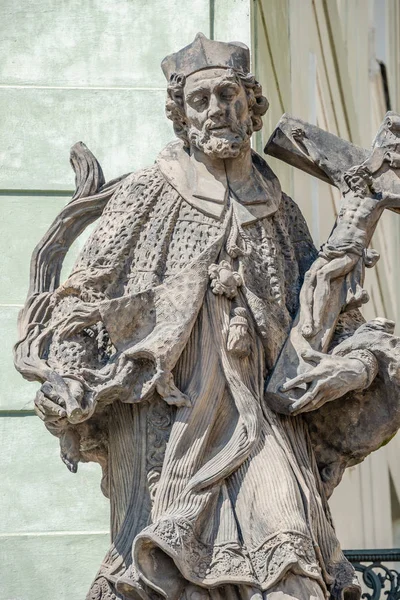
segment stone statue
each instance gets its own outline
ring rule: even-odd
[[[250,70],[249,50],[244,44],[214,42],[199,33],[192,44],[164,59],[161,65],[168,82],[166,110],[178,139],[163,149],[153,166],[106,184],[99,164],[82,142],[72,147],[71,160],[77,179],[76,193],[35,250],[32,260],[30,292],[19,319],[20,339],[15,350],[16,367],[24,377],[42,383],[35,400],[36,411],[52,434],[59,437],[62,461],[75,473],[79,461],[98,461],[103,469],[102,492],[110,498],[112,544],[88,593],[87,600],[174,600],[359,598],[360,589],[352,567],[341,553],[326,501],[347,467],[358,463],[392,437],[399,427],[400,339],[393,336],[393,323],[381,318],[366,324],[357,307],[368,298],[363,288],[364,267],[373,265],[377,257],[367,246],[383,208],[400,209],[399,117],[389,113],[370,153],[285,114],[265,151],[340,187],[344,204],[329,240],[318,254],[297,205],[282,192],[277,177],[249,144],[253,132],[261,129],[268,103]],[[70,245],[89,223],[100,217],[98,225],[83,249],[69,278],[60,285],[61,264]]]

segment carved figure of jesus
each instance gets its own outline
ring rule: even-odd
[[[97,460],[103,467],[102,491],[110,498],[112,545],[87,596],[88,600],[310,599],[359,599],[360,589],[352,567],[344,557],[334,530],[326,500],[347,466],[358,462],[395,432],[400,425],[396,410],[399,384],[399,340],[384,328],[368,328],[356,310],[339,315],[333,342],[308,375],[318,390],[319,406],[310,412],[307,404],[293,416],[277,414],[263,393],[299,310],[299,295],[304,277],[317,255],[305,222],[296,204],[281,191],[279,181],[263,159],[251,150],[251,133],[261,129],[268,103],[250,70],[249,50],[243,44],[214,42],[198,34],[193,43],[163,60],[162,67],[168,83],[166,111],[178,138],[162,151],[153,166],[106,185],[95,159],[86,153],[90,182],[78,180],[77,194],[33,256],[34,286],[20,318],[21,341],[16,346],[16,365],[24,376],[42,382],[35,408],[49,430],[60,439],[63,460],[73,472],[80,461]],[[56,267],[42,248],[62,250],[89,219],[103,213],[67,281],[60,285]],[[348,423],[357,413],[358,429],[350,430]],[[377,417],[383,402],[386,419]]]

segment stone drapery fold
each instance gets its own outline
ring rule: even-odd
[[[209,589],[222,585],[249,586],[265,592],[289,570],[316,579],[339,598],[344,588],[352,589],[352,569],[343,558],[332,527],[323,487],[330,489],[351,460],[360,460],[371,451],[370,429],[357,427],[358,435],[348,437],[349,422],[356,427],[386,383],[387,403],[375,404],[375,410],[388,413],[379,435],[383,442],[398,425],[390,416],[398,389],[398,340],[381,331],[372,350],[381,368],[371,388],[306,416],[291,419],[275,415],[264,402],[263,386],[285,340],[292,319],[298,307],[298,294],[303,276],[316,254],[297,205],[283,195],[273,214],[236,228],[230,257],[242,283],[236,298],[216,297],[209,288],[209,266],[227,258],[223,247],[231,233],[230,207],[216,220],[186,202],[155,166],[126,179],[110,201],[92,237],[86,245],[68,281],[52,295],[33,299],[32,313],[50,315],[38,338],[33,328],[21,343],[40,356],[48,369],[86,381],[104,399],[112,391],[114,403],[109,407],[109,492],[111,496],[113,543],[99,574],[142,598],[174,597],[180,580]],[[103,321],[90,327],[93,336],[83,332],[60,342],[56,324],[81,301],[99,305]],[[251,351],[247,357],[238,358],[228,353],[226,345],[232,307],[246,309]],[[150,561],[157,559],[170,574],[170,590],[161,587]],[[340,317],[349,329],[342,344],[352,344],[350,337],[359,324],[352,315]],[[151,455],[152,436],[156,430],[161,450],[156,462]],[[184,555],[173,541],[175,536],[196,551]],[[335,409],[337,427],[334,432],[325,414]],[[359,336],[358,349],[366,346]],[[167,422],[162,434],[161,421]]]

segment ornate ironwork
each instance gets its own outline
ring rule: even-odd
[[[357,550],[348,550],[344,552],[347,558],[353,565],[356,570],[362,574],[363,592],[362,597],[366,600],[377,600],[381,599],[392,600],[400,600],[400,573],[395,569],[393,565],[383,564],[400,562],[400,548],[395,549]]]

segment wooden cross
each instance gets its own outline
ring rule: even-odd
[[[400,115],[388,111],[370,150],[363,149],[317,127],[286,114],[280,120],[265,148],[266,153],[337,187],[343,195],[341,209],[333,231],[325,246],[328,263],[335,254],[352,266],[348,272],[335,275],[333,261],[324,268],[332,269],[329,294],[324,294],[316,285],[316,276],[312,287],[306,277],[300,296],[300,307],[287,340],[279,357],[266,389],[268,402],[277,412],[288,414],[292,412],[293,402],[300,399],[305,390],[300,388],[284,394],[280,390],[283,383],[309,370],[310,366],[302,358],[302,353],[309,349],[326,352],[331,341],[339,316],[343,309],[359,305],[369,299],[362,287],[364,279],[364,266],[370,266],[376,262],[366,250],[381,214],[386,207],[400,213]],[[320,267],[316,260],[309,273]],[[316,313],[319,321],[316,327],[312,324]],[[362,185],[367,191],[363,198]],[[362,188],[356,188],[359,181]],[[367,178],[369,186],[365,182]]]

